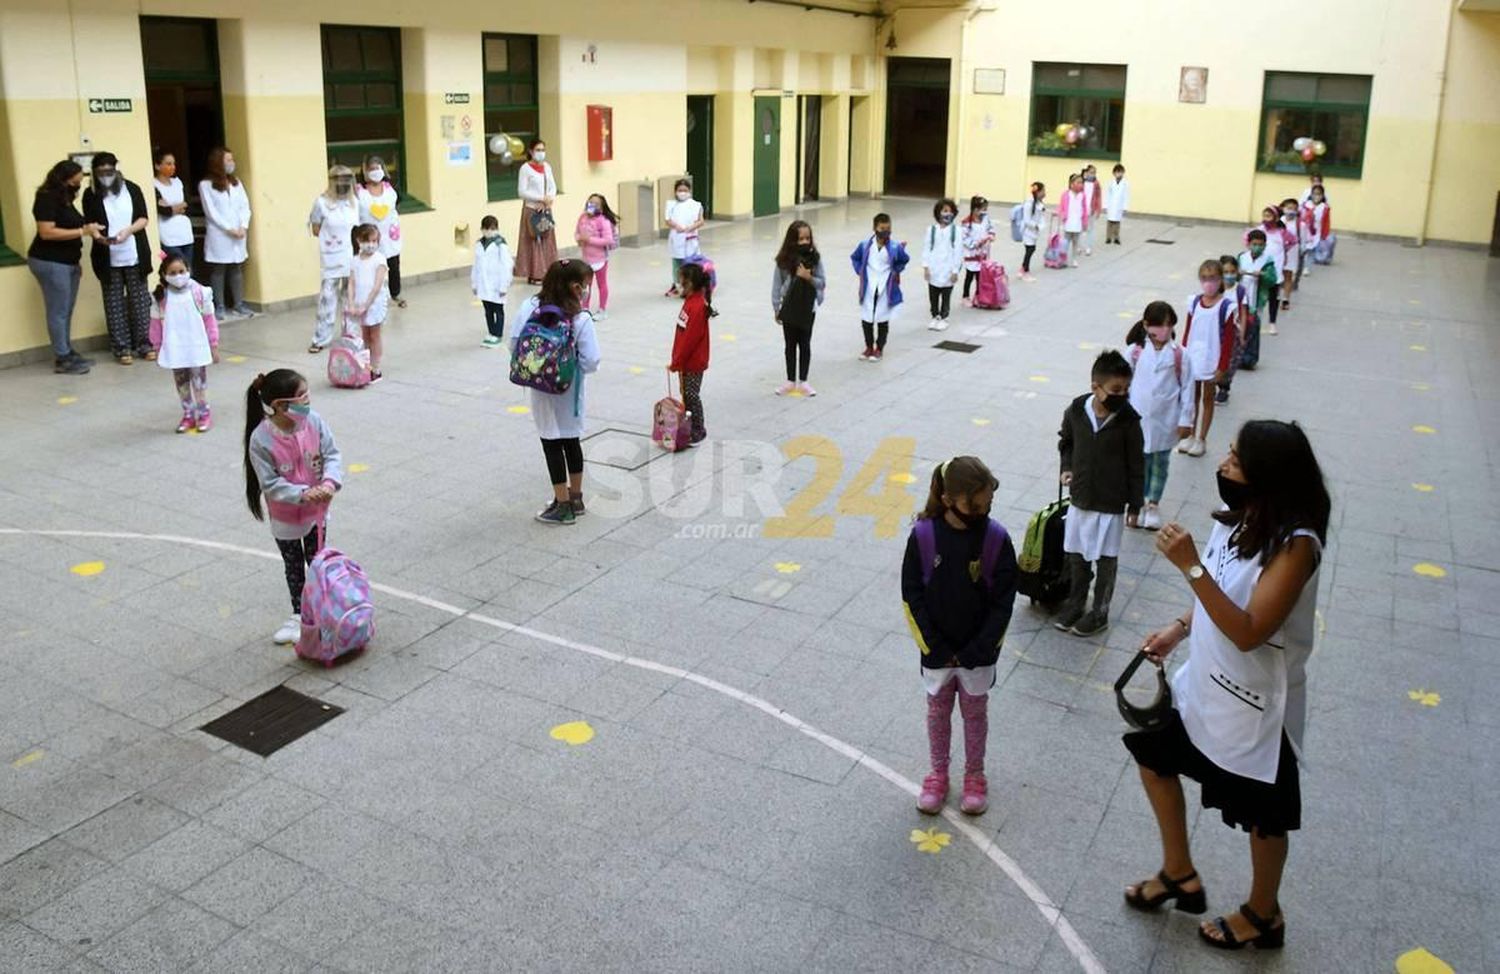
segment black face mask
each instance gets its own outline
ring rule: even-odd
[[[812,245],[798,245],[798,251],[799,255],[805,257],[810,257],[814,254],[814,249]]]
[[[890,231],[875,231],[875,238],[882,243],[888,240],[890,236]]]
[[[1251,498],[1251,492],[1248,484],[1230,480],[1222,472],[1218,472],[1216,476],[1219,495],[1230,510],[1237,511],[1244,510]]]
[[[1116,412],[1127,403],[1129,398],[1128,394],[1121,393],[1119,394],[1107,394],[1103,401],[1103,405],[1106,410],[1111,413]]]
[[[990,512],[987,510],[983,512],[971,513],[966,513],[959,511],[956,507],[951,509],[955,516],[959,518],[966,526],[971,528],[980,527],[986,524],[990,517]]]

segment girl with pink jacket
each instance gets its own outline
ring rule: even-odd
[[[599,311],[592,316],[596,320],[606,319],[609,296],[607,271],[609,254],[618,244],[618,218],[603,195],[595,193],[587,198],[584,211],[580,216],[575,231],[575,238],[580,247],[582,258],[594,272],[595,291],[599,298]],[[585,295],[583,310],[588,310],[591,296]]]

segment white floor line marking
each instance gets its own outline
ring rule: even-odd
[[[373,590],[454,616],[617,663],[689,681],[762,712],[863,767],[915,798],[920,792],[919,785],[858,748],[824,732],[762,698],[694,672],[652,660],[625,655],[460,608],[438,600],[379,583],[372,583]],[[990,837],[949,806],[941,813],[947,822],[996,864],[1032,903],[1087,974],[1104,974],[1105,968],[1051,898]],[[0,528],[0,535],[64,537],[167,542],[229,552],[280,562],[279,554],[232,544],[174,535],[128,532]]]

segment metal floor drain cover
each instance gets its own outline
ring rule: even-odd
[[[936,343],[933,347],[938,349],[966,353],[971,353],[979,349],[980,345],[950,340],[946,340]]]
[[[263,757],[267,756],[307,734],[344,712],[342,708],[326,703],[283,686],[279,686],[200,727],[203,731]]]
[[[658,457],[672,455],[654,443],[649,435],[634,431],[611,428],[605,428],[582,439],[581,443],[587,447],[586,463],[606,466],[627,471],[637,471]]]
[[[1176,241],[1156,238],[1148,238],[1146,242],[1151,244],[1172,245],[1176,243]]]

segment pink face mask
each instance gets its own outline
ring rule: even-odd
[[[1209,297],[1217,296],[1220,292],[1222,283],[1220,279],[1212,278],[1200,281],[1200,287],[1204,296]]]
[[[1155,345],[1164,345],[1170,338],[1170,329],[1166,328],[1148,328],[1146,332]]]

